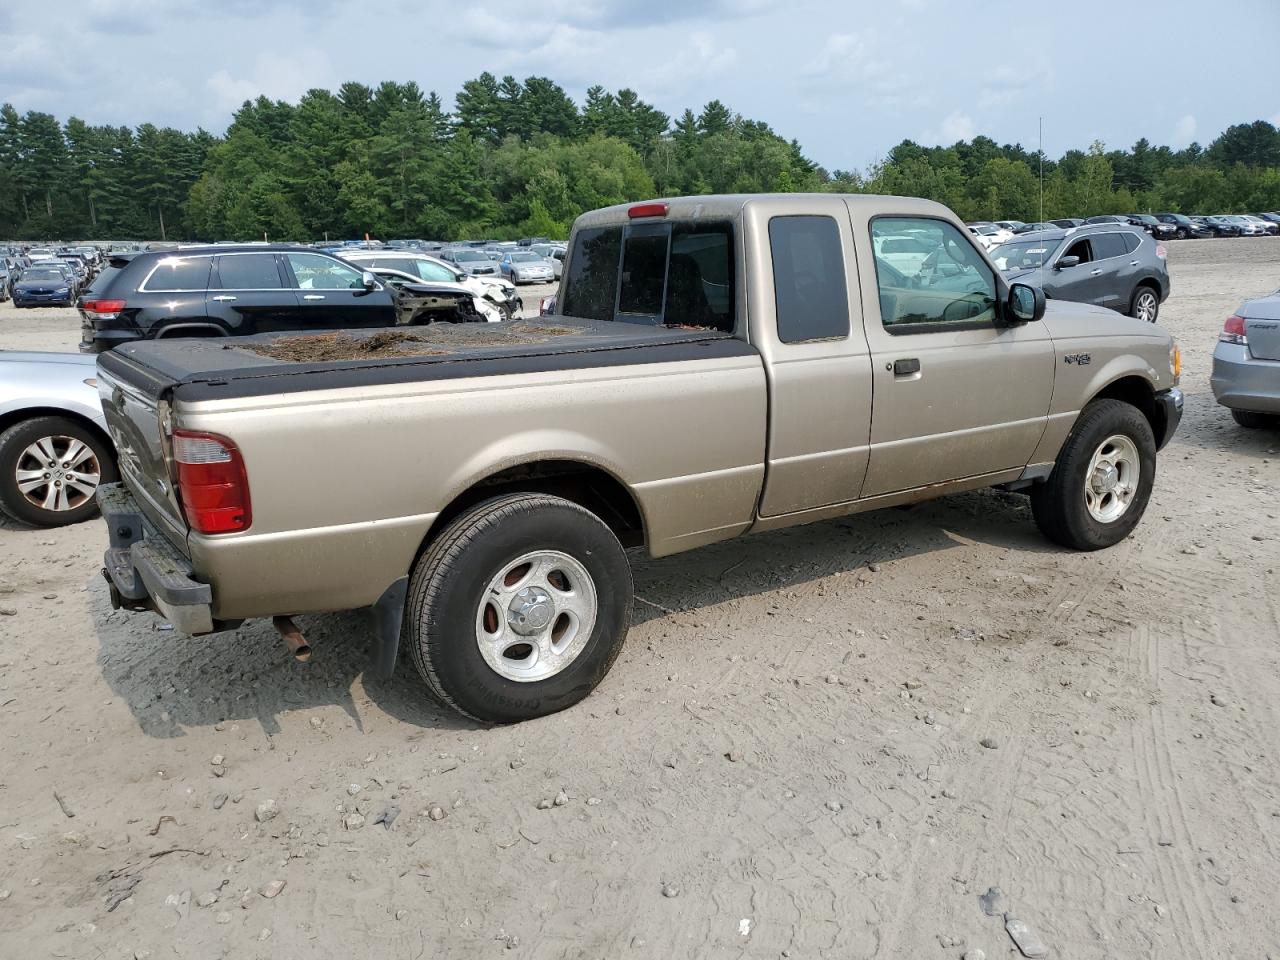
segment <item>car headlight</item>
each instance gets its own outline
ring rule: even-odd
[[[56,294],[69,294],[70,288],[65,286],[55,291]]]

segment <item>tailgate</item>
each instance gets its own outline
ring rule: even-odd
[[[98,370],[99,394],[111,438],[116,448],[121,477],[151,522],[177,547],[186,554],[187,525],[173,488],[167,461],[168,440],[161,422],[168,417],[167,384],[157,381],[154,375],[109,352],[99,357]]]

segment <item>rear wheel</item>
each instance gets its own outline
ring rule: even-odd
[[[1031,503],[1036,524],[1050,540],[1076,550],[1094,550],[1114,545],[1129,535],[1143,516],[1153,488],[1157,450],[1150,424],[1140,410],[1122,401],[1108,399],[1091,402],[1082,413],[1046,482],[1032,490]]]
[[[632,592],[631,569],[618,538],[598,517],[569,500],[541,494],[515,494],[484,501],[453,521],[427,550],[414,568],[406,614],[406,637],[421,676],[438,699],[472,719],[501,723],[522,721],[563,710],[587,696],[604,677],[622,647],[628,629]]]
[[[99,485],[117,480],[114,455],[109,445],[89,428],[65,417],[39,417],[15,425],[0,435],[0,508],[12,518],[29,524],[46,527],[66,525],[85,520],[97,511],[95,495]]]
[[[1277,426],[1280,422],[1280,417],[1257,412],[1232,409],[1231,414],[1236,423],[1243,427],[1253,429],[1262,429]]]
[[[1145,322],[1156,323],[1159,311],[1159,298],[1154,289],[1148,286],[1139,286],[1133,295],[1129,315]]]

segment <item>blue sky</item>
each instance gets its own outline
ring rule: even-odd
[[[881,0],[845,3],[804,0],[689,0],[638,3],[619,0],[538,0],[441,3],[427,0],[68,0],[51,16],[28,4],[0,5],[0,100],[91,122],[135,125],[144,121],[223,132],[234,109],[248,96],[295,99],[309,87],[335,87],[343,81],[413,80],[451,101],[461,82],[482,73],[550,76],[579,101],[590,83],[630,88],[671,115],[714,98],[802,143],[810,157],[829,168],[863,168],[904,138],[944,144],[979,133],[1035,147],[1038,117],[1045,117],[1045,150],[1054,156],[1097,139],[1124,148],[1139,138],[1180,147],[1194,140],[1206,143],[1230,123],[1264,119],[1280,123],[1280,0],[1072,0],[1063,3],[992,0]]]

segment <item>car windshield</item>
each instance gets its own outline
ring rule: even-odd
[[[1033,269],[1041,267],[1053,254],[1060,242],[1056,240],[1012,240],[994,247],[990,252],[990,256],[1002,271]]]
[[[484,261],[488,259],[482,252],[469,251],[459,251],[454,254],[454,259],[459,262],[480,261]]]
[[[47,269],[30,269],[23,272],[20,278],[24,280],[41,281],[62,281],[66,277],[58,270],[46,268]]]
[[[984,235],[992,235],[999,232],[999,228],[988,224],[980,224],[974,226],[974,230],[978,233]]]
[[[511,254],[509,258],[511,262],[519,262],[523,263],[528,262],[539,262],[542,258],[532,253],[519,253],[517,254]]]

